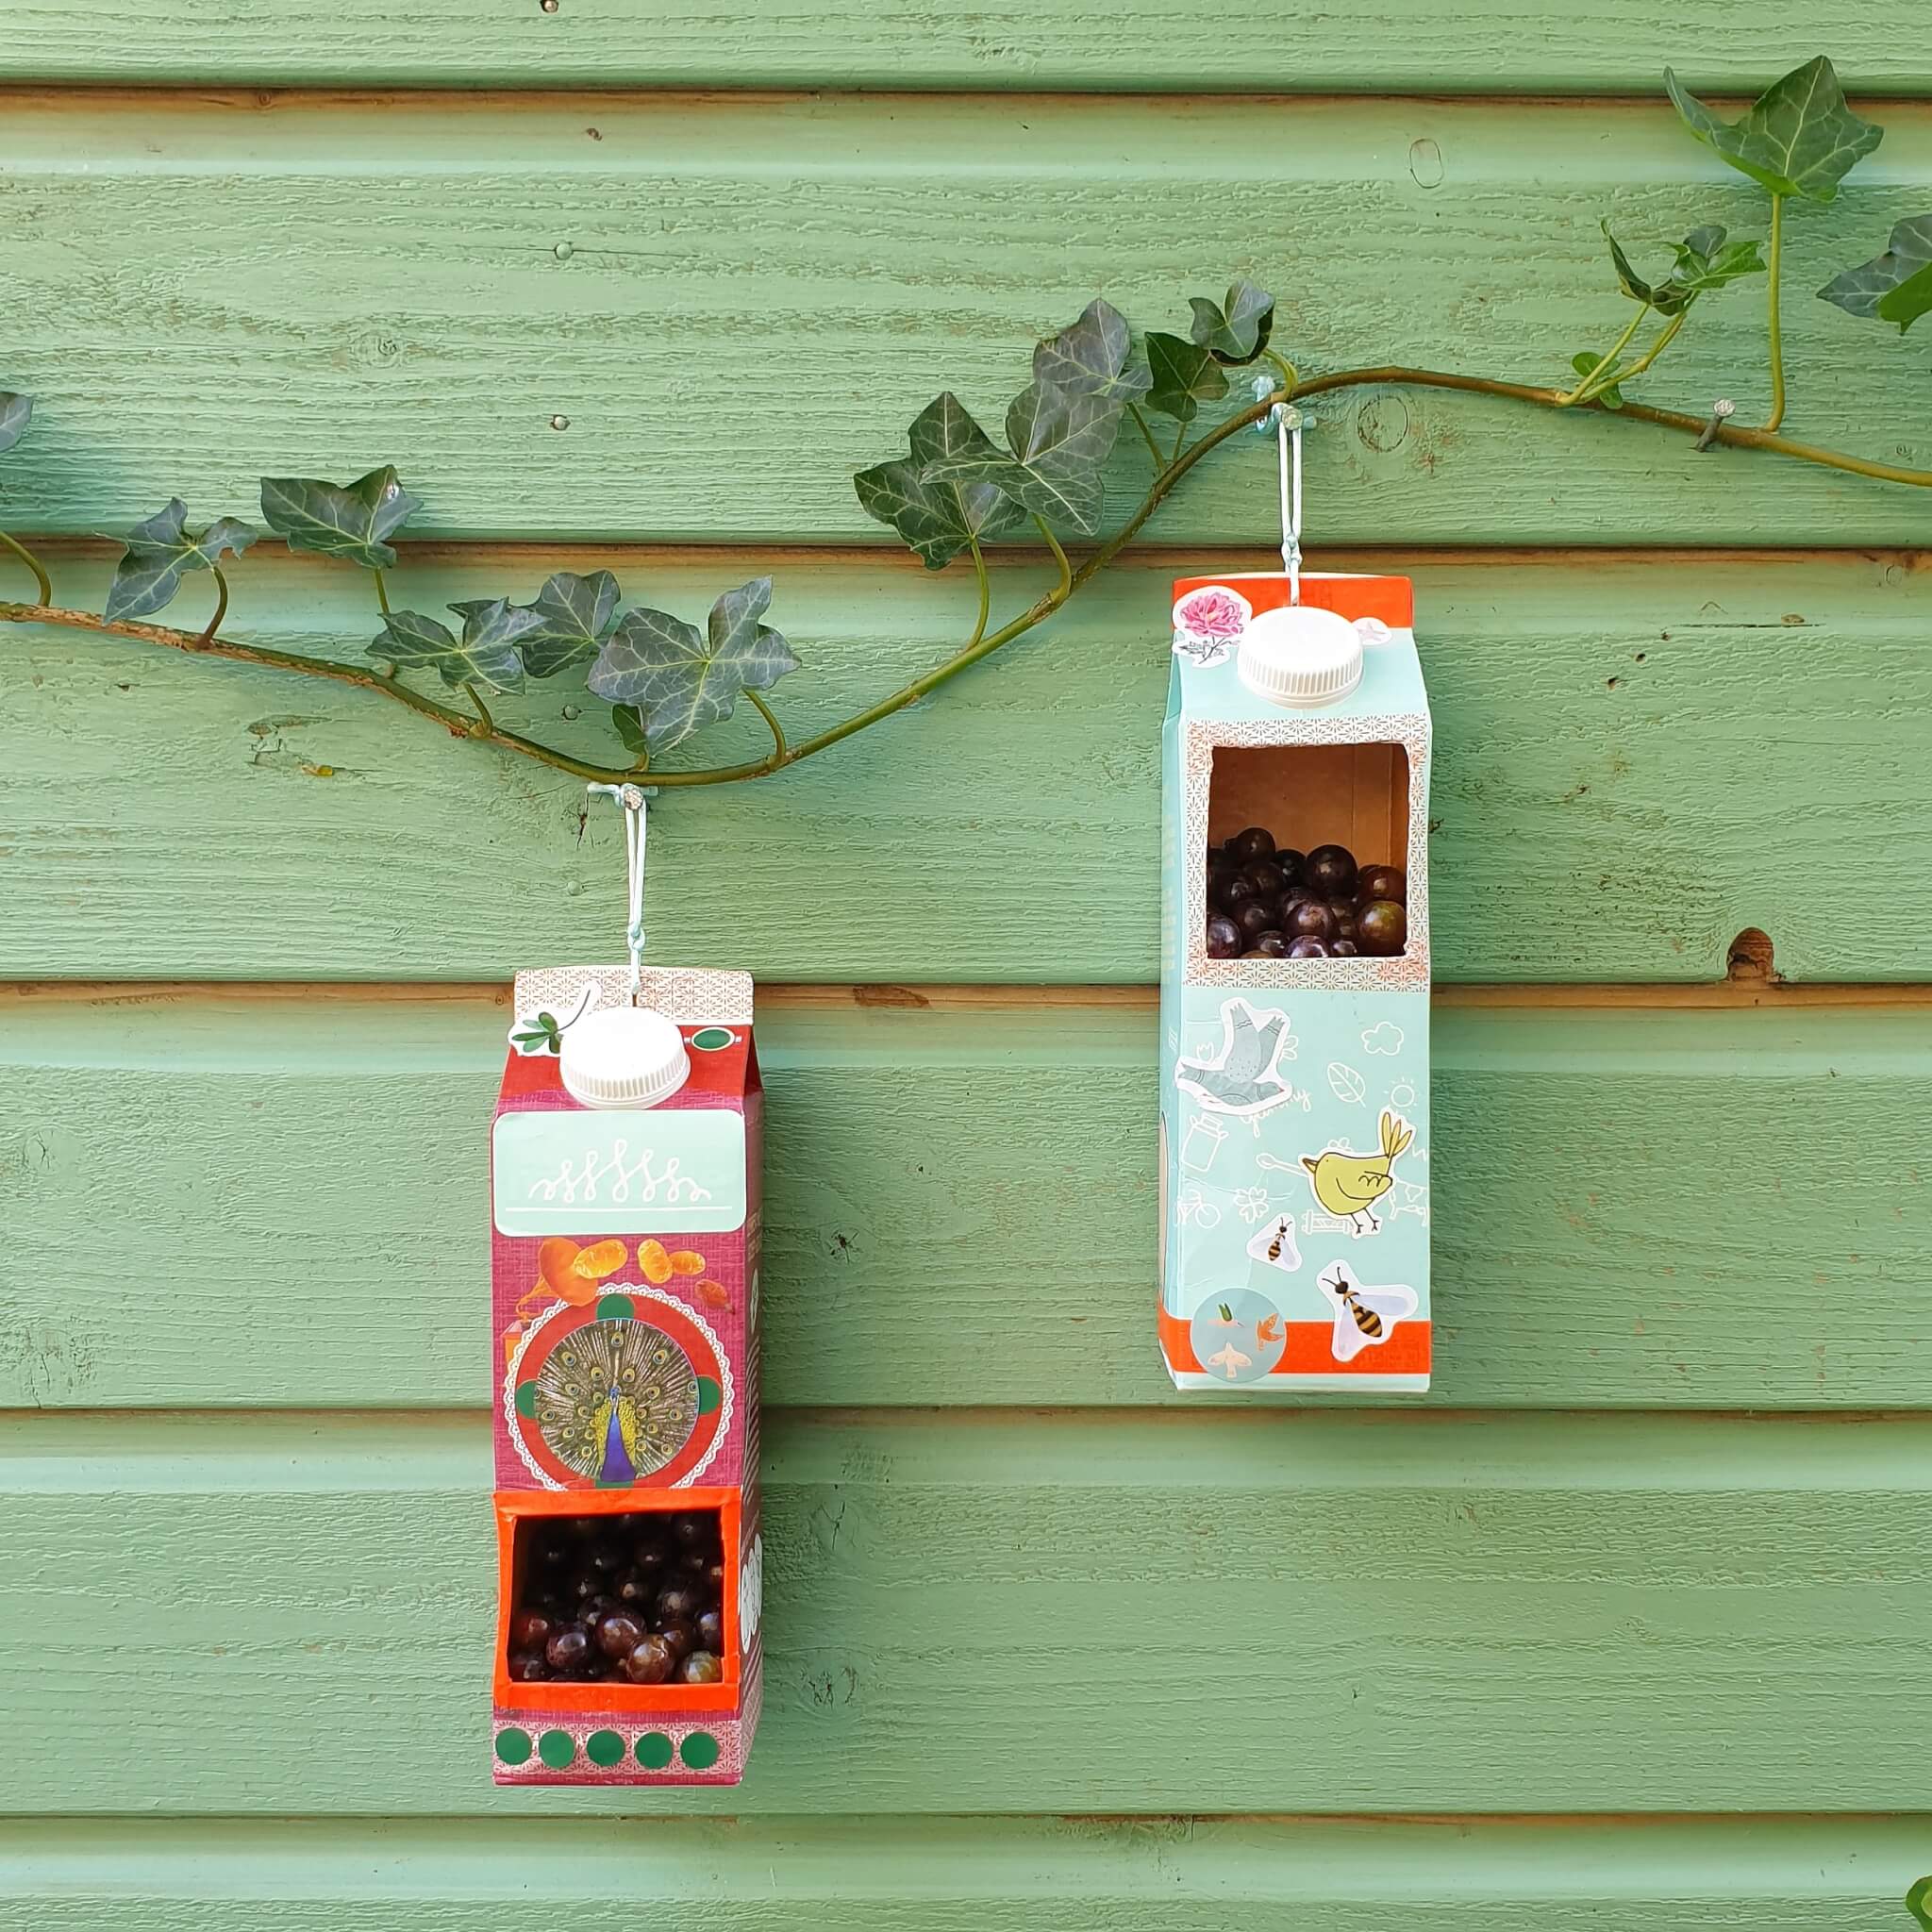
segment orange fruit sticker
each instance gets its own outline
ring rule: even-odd
[[[625,1243],[618,1240],[604,1240],[582,1250],[572,1263],[572,1273],[591,1282],[600,1281],[615,1274],[625,1266],[627,1258],[627,1250]]]
[[[714,1308],[723,1309],[729,1307],[730,1298],[728,1289],[716,1281],[708,1278],[700,1281],[697,1285],[696,1292],[702,1300]]]
[[[539,1250],[540,1287],[564,1302],[581,1302],[582,1278],[574,1275],[573,1267],[581,1251],[577,1243],[566,1238],[555,1237],[543,1240]]]
[[[672,1252],[669,1257],[670,1264],[675,1274],[684,1276],[703,1275],[706,1267],[705,1257],[693,1251],[681,1250]]]
[[[655,1240],[647,1240],[639,1245],[638,1262],[646,1281],[653,1286],[661,1286],[671,1279],[674,1271],[672,1259],[661,1242]]]

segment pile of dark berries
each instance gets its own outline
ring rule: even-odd
[[[718,1514],[662,1512],[525,1520],[521,1532],[526,1541],[518,1596],[509,1621],[508,1669],[513,1681],[637,1685],[717,1683],[722,1679],[724,1564]]]
[[[1276,846],[1271,831],[1250,826],[1208,852],[1206,952],[1212,958],[1391,957],[1404,953],[1407,941],[1406,878],[1399,867],[1358,864],[1343,845],[1323,844],[1307,853]]]

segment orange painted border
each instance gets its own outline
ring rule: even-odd
[[[1395,576],[1332,576],[1306,574],[1300,578],[1303,604],[1331,610],[1350,620],[1372,616],[1394,628],[1411,628],[1413,624],[1413,587],[1410,578]],[[1289,579],[1282,573],[1182,577],[1173,585],[1175,602],[1199,589],[1221,585],[1239,590],[1256,612],[1287,606],[1290,600]]]
[[[1337,1360],[1331,1352],[1332,1322],[1287,1322],[1287,1340],[1283,1354],[1268,1378],[1308,1374],[1377,1376],[1428,1374],[1431,1357],[1432,1324],[1426,1320],[1401,1322],[1386,1341],[1366,1349],[1347,1363]],[[1192,1349],[1191,1324],[1162,1308],[1158,1309],[1158,1330],[1162,1354],[1173,1371],[1207,1374]]]
[[[499,1605],[492,1686],[495,1706],[500,1711],[555,1715],[609,1714],[644,1721],[658,1716],[738,1713],[741,1696],[738,1606],[742,1495],[736,1487],[694,1487],[682,1490],[618,1490],[577,1491],[497,1491],[494,1498],[499,1549]],[[721,1607],[724,1624],[724,1677],[715,1685],[527,1684],[512,1681],[508,1673],[508,1627],[515,1591],[514,1555],[516,1526],[521,1519],[550,1516],[675,1514],[713,1507],[719,1511],[725,1577]]]

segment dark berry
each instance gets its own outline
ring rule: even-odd
[[[1346,900],[1337,900],[1329,902],[1329,908],[1336,922],[1337,938],[1352,940],[1356,939],[1356,908],[1354,902]]]
[[[1270,861],[1257,861],[1242,869],[1242,876],[1247,878],[1261,898],[1271,901],[1277,901],[1290,884],[1287,876],[1278,866]]]
[[[675,1540],[686,1549],[717,1542],[718,1538],[718,1519],[713,1515],[688,1512],[672,1518],[671,1527]]]
[[[696,1648],[696,1640],[693,1623],[681,1619],[667,1619],[660,1624],[657,1634],[674,1652],[681,1659]]]
[[[1242,935],[1237,923],[1224,914],[1215,914],[1208,920],[1206,931],[1206,949],[1208,957],[1213,958],[1225,958],[1237,957],[1241,949]]]
[[[1259,859],[1272,859],[1276,852],[1272,832],[1260,827],[1250,827],[1241,831],[1227,841],[1227,849],[1232,857],[1243,864]]]
[[[695,1632],[701,1650],[717,1653],[723,1649],[723,1625],[722,1611],[714,1608],[704,1611],[696,1621]]]
[[[1372,865],[1361,869],[1356,889],[1358,899],[1386,899],[1406,905],[1406,876],[1401,869],[1391,865]]]
[[[1337,844],[1324,844],[1308,853],[1303,871],[1306,882],[1323,898],[1352,897],[1356,891],[1357,873],[1354,857],[1346,848]]]
[[[592,1647],[591,1638],[582,1628],[573,1625],[553,1635],[546,1645],[545,1656],[550,1666],[557,1671],[575,1671],[590,1660]]]
[[[614,1538],[601,1538],[591,1544],[587,1556],[589,1570],[602,1580],[608,1580],[627,1567],[626,1553]]]
[[[1340,938],[1330,943],[1330,952],[1333,957],[1341,958],[1349,958],[1357,957],[1360,950],[1356,941],[1350,938]]]
[[[554,1628],[550,1618],[533,1609],[522,1608],[513,1613],[509,1624],[510,1642],[521,1652],[541,1649],[547,1641]]]
[[[1272,928],[1256,936],[1253,947],[1248,957],[1275,958],[1287,957],[1289,948],[1288,941],[1281,930]]]
[[[667,1552],[663,1544],[655,1535],[640,1540],[633,1553],[633,1570],[641,1576],[649,1578],[662,1572],[667,1560]]]
[[[1244,939],[1252,943],[1261,932],[1275,927],[1275,914],[1272,906],[1257,899],[1252,899],[1243,905],[1234,920]]]
[[[1290,942],[1288,956],[1296,958],[1331,957],[1329,946],[1323,940],[1303,935]]]
[[[645,1574],[641,1570],[632,1569],[620,1582],[617,1593],[619,1603],[633,1607],[651,1604],[661,1585],[658,1577]]]
[[[1297,902],[1287,913],[1281,929],[1291,941],[1306,937],[1325,942],[1336,936],[1335,919],[1327,905],[1317,898]],[[1308,957],[1291,950],[1291,957]]]
[[[702,1650],[693,1652],[683,1660],[678,1673],[681,1681],[688,1684],[712,1684],[722,1681],[723,1672],[719,1658],[713,1654]]]
[[[703,1580],[712,1596],[716,1597],[722,1591],[725,1574],[725,1566],[722,1557],[713,1557],[708,1562],[704,1572]]]
[[[625,1655],[639,1643],[646,1633],[641,1624],[635,1617],[621,1611],[614,1611],[601,1618],[596,1630],[596,1641],[599,1648],[607,1657],[619,1657]]]
[[[1377,899],[1361,902],[1357,914],[1357,941],[1364,954],[1378,957],[1390,957],[1401,954],[1406,947],[1407,919],[1404,906],[1392,900]]]
[[[1238,863],[1232,855],[1223,846],[1211,846],[1208,853],[1208,871],[1209,877],[1237,869]]]
[[[518,1652],[509,1657],[509,1676],[515,1682],[536,1682],[547,1680],[550,1669],[544,1657],[532,1652]]]
[[[1214,901],[1219,909],[1232,916],[1238,914],[1241,907],[1257,896],[1252,882],[1241,874],[1234,874],[1222,880],[1215,891]]]
[[[660,1591],[656,1607],[660,1629],[665,1620],[688,1621],[695,1617],[703,1607],[698,1591],[693,1587],[681,1583]]]
[[[644,1637],[622,1661],[622,1674],[626,1680],[637,1685],[661,1684],[669,1679],[677,1663],[677,1657],[660,1636]]]
[[[1280,848],[1275,854],[1274,862],[1280,869],[1291,885],[1300,883],[1304,877],[1307,859],[1307,855],[1293,848]]]

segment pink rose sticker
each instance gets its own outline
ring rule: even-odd
[[[1241,594],[1226,586],[1209,585],[1191,591],[1175,603],[1173,613],[1174,652],[1204,667],[1224,662],[1252,618],[1252,606]]]

